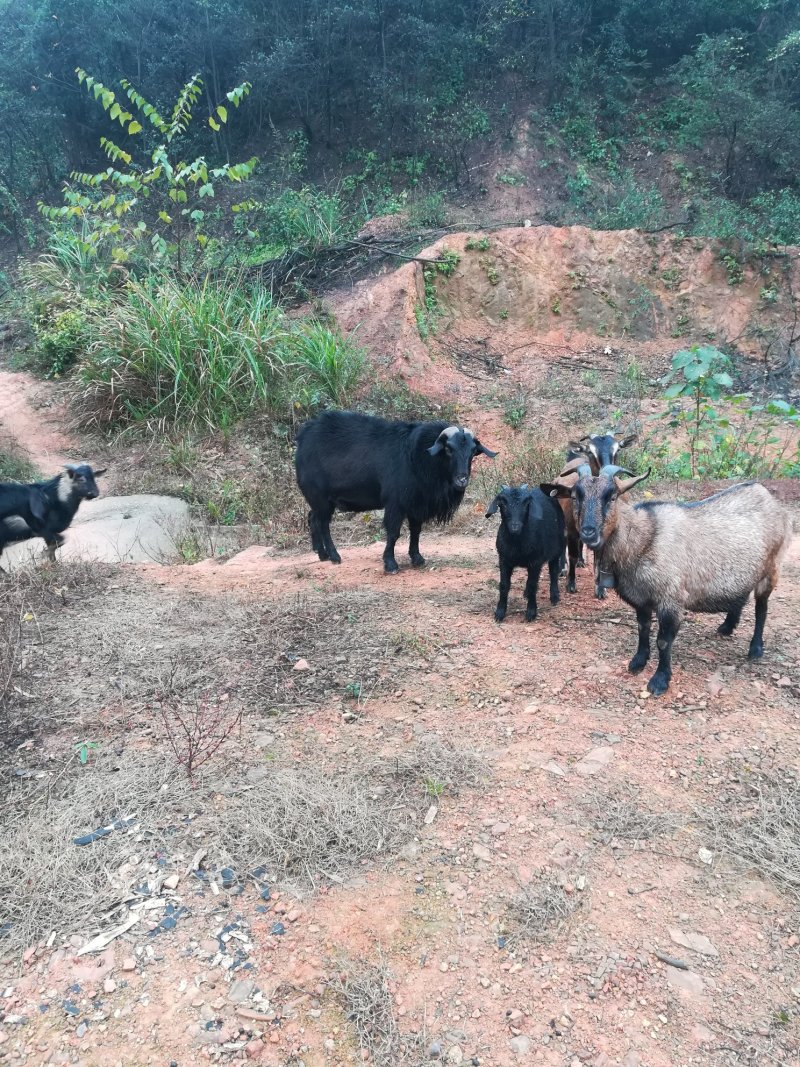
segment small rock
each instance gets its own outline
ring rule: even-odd
[[[702,977],[694,972],[680,969],[667,965],[666,969],[667,979],[670,985],[675,989],[694,995],[702,995],[705,988]]]
[[[428,1054],[431,1059],[438,1059],[441,1055],[442,1050],[441,1045],[437,1042],[432,1042],[428,1049]]]
[[[247,979],[237,979],[231,985],[228,992],[228,1000],[233,1003],[237,1004],[241,1004],[247,1001],[253,992],[255,987],[255,983]]]
[[[691,1031],[691,1036],[694,1042],[701,1045],[715,1040],[715,1035],[708,1027],[699,1023],[694,1025]]]
[[[247,1057],[251,1059],[258,1059],[263,1053],[266,1047],[261,1039],[253,1039],[247,1043],[245,1050]]]
[[[232,868],[227,867],[220,869],[220,876],[223,889],[229,889],[233,887],[236,881],[236,875]]]
[[[292,909],[286,914],[286,918],[289,922],[294,923],[298,921],[301,916],[301,911],[298,909]]]
[[[9,1040],[9,1036],[5,1031],[0,1030],[0,1044],[2,1044]]]
[[[710,940],[702,934],[696,933],[685,933],[679,929],[675,928],[670,928],[669,932],[671,940],[677,944],[703,955],[715,957],[719,957],[719,952]]]
[[[567,772],[563,767],[554,760],[550,760],[543,765],[543,769],[547,770],[550,773],[558,777],[565,777]]]
[[[284,924],[281,922],[275,922],[272,926],[270,931],[272,935],[279,936],[284,935],[286,931]]]
[[[454,1045],[448,1050],[447,1057],[447,1062],[458,1065],[462,1064],[464,1058],[462,1050],[459,1045]]]
[[[181,877],[177,874],[173,874],[166,878],[163,883],[163,888],[170,890],[175,890],[179,883]]]
[[[111,979],[106,979],[103,985],[103,989],[106,994],[110,994],[114,992],[117,988],[117,984],[115,980]]]
[[[510,829],[510,824],[503,822],[498,822],[491,827],[491,831],[492,835],[497,836],[504,834]]]
[[[88,1030],[88,1026],[86,1022],[81,1022],[76,1029],[76,1036],[79,1038],[83,1038]]]
[[[492,852],[488,847],[480,843],[474,843],[472,850],[473,854],[476,858],[485,862],[491,861],[492,857]]]
[[[602,746],[592,750],[581,760],[575,766],[576,772],[582,776],[591,776],[600,773],[612,761],[615,752],[611,746]]]
[[[698,857],[703,864],[708,865],[712,865],[714,860],[714,853],[707,848],[703,847],[698,849]]]
[[[136,963],[135,958],[129,957],[123,960],[122,969],[125,972],[132,972],[136,970]]]
[[[510,1040],[510,1046],[512,1051],[519,1057],[526,1055],[530,1052],[532,1044],[530,1037],[519,1035]]]
[[[306,659],[302,658],[297,660],[293,666],[293,671],[305,671],[310,669],[309,663]]]
[[[640,1057],[636,1051],[632,1050],[624,1056],[622,1063],[622,1067],[641,1067],[642,1062]]]

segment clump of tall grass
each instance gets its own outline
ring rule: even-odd
[[[82,388],[79,404],[81,420],[104,427],[137,424],[225,427],[258,410],[291,420],[325,404],[345,405],[359,381],[364,357],[351,338],[317,320],[289,319],[263,289],[250,285],[235,275],[189,279],[162,272],[130,280],[95,329],[94,339],[78,370]]]

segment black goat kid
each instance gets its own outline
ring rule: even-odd
[[[527,600],[526,622],[533,621],[537,615],[537,592],[542,566],[548,564],[550,583],[550,602],[556,604],[560,599],[558,586],[559,564],[565,538],[565,521],[561,508],[538,488],[530,489],[525,485],[518,488],[504,487],[491,503],[485,517],[490,517],[500,510],[501,522],[496,541],[500,572],[499,598],[494,618],[499,623],[505,618],[512,575],[515,567],[527,568],[528,577],[524,594]]]
[[[0,484],[0,556],[6,545],[41,536],[45,540],[50,560],[55,561],[55,551],[65,542],[61,534],[70,526],[82,501],[96,498],[100,495],[95,478],[105,473],[105,468],[95,471],[87,464],[67,464],[64,472],[47,481],[24,485],[11,483]]]
[[[394,551],[405,518],[410,528],[409,553],[413,567],[423,566],[425,561],[419,550],[419,536],[424,522],[448,523],[462,501],[471,473],[471,464],[476,455],[496,456],[467,429],[442,422],[396,422],[352,412],[325,412],[302,426],[297,438],[296,469],[298,484],[310,507],[309,523],[312,545],[321,560],[342,561],[330,534],[330,520],[335,510],[359,512],[383,509],[387,538],[383,558],[386,573],[398,572]]]

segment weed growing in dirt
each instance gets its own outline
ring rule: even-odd
[[[489,237],[485,236],[480,238],[474,237],[470,237],[466,240],[465,247],[467,251],[477,251],[484,252],[489,250],[490,244]]]
[[[340,970],[336,987],[347,1019],[355,1031],[362,1057],[378,1067],[394,1067],[402,1062],[402,1039],[394,1012],[393,997],[390,988],[390,976],[385,962],[381,959],[376,963],[370,963],[347,961]]]
[[[460,260],[459,254],[453,250],[444,250],[434,262],[424,264],[423,270],[424,306],[415,305],[414,313],[420,337],[424,340],[431,334],[436,334],[438,320],[441,315],[441,310],[436,283],[439,276],[447,278],[453,275]]]
[[[614,789],[589,793],[582,802],[589,812],[589,817],[594,828],[600,835],[605,844],[615,840],[636,844],[640,841],[673,834],[687,824],[687,816],[675,811],[652,811],[644,801],[641,792],[635,785],[621,785]]]
[[[158,702],[166,739],[178,765],[184,769],[190,781],[194,782],[198,770],[213,757],[233,734],[241,729],[242,709],[230,701],[227,692],[214,699],[209,693],[203,693],[189,706],[175,696],[162,696]]]
[[[13,444],[4,444],[0,443],[0,481],[23,482],[28,482],[36,480],[40,477],[40,473],[35,466],[26,459]]]
[[[554,445],[551,441],[531,434],[520,435],[516,449],[505,449],[491,465],[479,465],[473,475],[472,484],[481,499],[489,500],[498,492],[502,485],[517,485],[524,483],[534,486],[542,482],[551,480],[562,469],[564,461],[564,445]]]
[[[527,398],[521,390],[517,395],[506,402],[504,409],[504,420],[513,430],[519,430],[523,424],[528,411],[527,402]]]
[[[569,882],[544,870],[528,884],[522,886],[509,902],[506,912],[506,925],[511,939],[537,945],[549,944],[555,940],[573,917],[584,906],[585,898],[584,891],[578,891],[575,887],[581,877],[576,873],[570,876]]]
[[[729,789],[715,808],[698,813],[699,820],[706,825],[718,851],[769,879],[783,890],[800,899],[800,786],[795,775],[789,772],[756,778],[742,787]]]

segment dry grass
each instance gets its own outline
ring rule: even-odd
[[[403,1044],[401,1034],[394,1014],[389,972],[384,962],[381,958],[376,964],[348,962],[338,977],[338,990],[346,1016],[353,1028],[363,1057],[378,1067],[395,1067],[403,1061]]]
[[[588,811],[593,828],[599,833],[604,844],[614,840],[635,844],[674,834],[687,824],[688,817],[677,811],[654,811],[642,798],[641,790],[633,784],[621,783],[613,789],[589,793],[582,799],[582,804]]]
[[[716,851],[770,879],[776,886],[796,897],[800,897],[800,784],[794,774],[787,772],[758,778],[739,788],[730,788],[716,807],[698,814],[713,835]]]
[[[118,830],[89,846],[74,845],[73,839],[123,816],[136,815],[135,836],[147,835],[149,850],[161,844],[171,851],[175,846],[167,831],[183,804],[189,800],[189,788],[162,759],[137,756],[116,761],[106,755],[94,766],[80,767],[74,754],[59,774],[44,785],[21,786],[14,790],[3,808],[4,833],[0,839],[0,927],[9,924],[2,946],[17,951],[54,931],[90,934],[112,922],[129,891],[129,883],[117,874],[121,865],[143,846],[136,844],[134,834]]]
[[[573,871],[569,878],[544,870],[530,882],[522,886],[509,902],[506,913],[506,924],[510,937],[514,942],[523,941],[536,945],[549,944],[555,940],[577,912],[583,908],[586,899],[585,891],[578,891],[575,886],[581,876]]]
[[[390,756],[364,756],[362,764],[363,772],[370,780],[383,783],[384,787],[412,807],[423,803],[427,804],[446,793],[457,795],[462,787],[476,787],[487,777],[486,756],[474,749],[457,747],[435,734],[429,734],[413,744]]]

